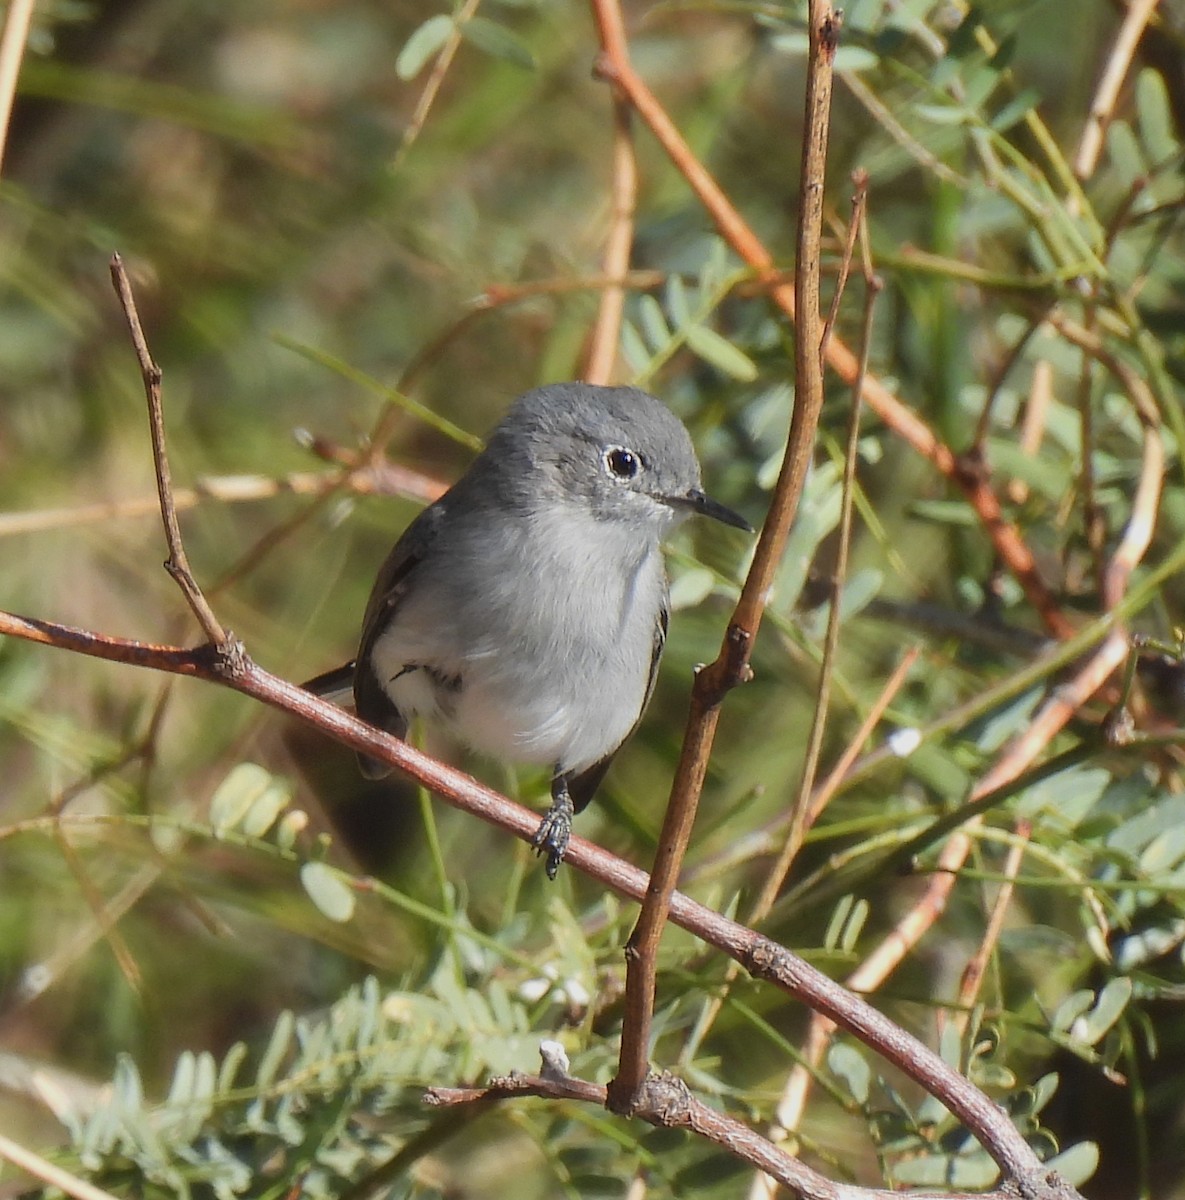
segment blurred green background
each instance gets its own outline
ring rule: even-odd
[[[449,12],[424,3],[48,0],[37,7],[0,184],[0,607],[145,641],[195,642],[198,634],[166,572],[141,384],[107,271],[112,251],[124,255],[163,382],[174,483],[201,493],[181,517],[191,561],[218,614],[263,666],[297,682],[351,656],[374,570],[421,500],[352,491],[309,442],[355,454],[386,411],[391,460],[431,482],[454,479],[472,450],[383,396],[394,387],[479,438],[522,389],[581,374],[611,208],[612,113],[589,9],[573,0],[488,0]],[[0,654],[0,1128],[120,1195],[624,1196],[632,1181],[654,1195],[736,1196],[749,1185],[739,1164],[690,1137],[642,1129],[575,1106],[511,1105],[457,1122],[420,1106],[420,1088],[535,1067],[540,1037],[563,1039],[579,1075],[610,1077],[620,1022],[621,948],[636,913],[569,869],[551,886],[525,848],[441,804],[361,784],[349,754],[236,694],[7,640]],[[1185,362],[1182,208],[1185,4],[1162,2],[1120,96],[1098,167],[1075,200],[1070,167],[1124,4],[1018,0],[981,5],[856,0],[848,6],[834,103],[826,271],[832,289],[854,167],[868,169],[872,258],[886,285],[876,310],[871,367],[958,452],[982,451],[996,491],[1072,622],[1099,614],[1098,572],[1128,520],[1145,437],[1124,387],[1040,318],[1054,311],[1087,326],[1154,390],[1170,459],[1155,540],[1136,581],[1170,562],[1185,525],[1178,447]],[[1178,755],[1172,744],[1125,755],[1097,754],[992,809],[942,921],[873,1000],[971,1071],[1075,1180],[1094,1196],[1185,1196],[1181,1086],[1185,825]],[[840,979],[859,963],[924,888],[934,846],[905,874],[877,858],[957,806],[1057,676],[1019,693],[1010,683],[1045,634],[962,497],[873,415],[864,417],[857,515],[823,770],[836,761],[907,646],[921,654],[868,749],[897,727],[924,733],[910,759],[879,754],[825,811],[765,929]],[[635,121],[640,182],[631,289],[617,377],[655,390],[689,423],[713,494],[760,523],[786,435],[793,377],[790,331],[719,241],[681,176]],[[755,654],[756,681],[729,698],[688,864],[689,890],[743,916],[766,875],[798,786],[816,682],[850,395],[832,380],[814,477]],[[792,267],[805,44],[803,3],[627,3],[634,64],[781,265]],[[677,610],[654,706],[577,830],[635,862],[649,862],[676,756],[693,665],[714,658],[752,543],[735,531],[684,527],[670,547]],[[699,1094],[764,1129],[795,1056],[807,1015],[674,932],[663,946],[656,1063],[675,1066]],[[801,1152],[828,1174],[870,1183],[988,1186],[992,1169],[943,1112],[853,1044],[840,1043],[811,1094]],[[962,1047],[953,1028],[961,971],[976,951],[1018,816],[1032,822],[1032,841]],[[1170,734],[1180,726],[1181,666],[1170,654],[1140,676],[1142,723]],[[1130,618],[1143,633],[1172,637],[1181,588],[1167,567]],[[482,777],[540,806],[546,778],[460,758]],[[1044,371],[1051,385],[1042,442],[1023,451],[1020,427]],[[836,332],[857,344],[863,286],[856,272]],[[1049,755],[1090,736],[1106,708],[1085,711]],[[1087,538],[1083,459],[1090,461],[1101,539]],[[830,855],[857,866],[846,897],[827,887]],[[429,104],[434,65],[455,29],[461,38]],[[30,1186],[5,1167],[4,1195]]]

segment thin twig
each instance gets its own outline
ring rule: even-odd
[[[603,273],[608,280],[622,281],[628,271],[632,251],[638,175],[631,128],[631,108],[621,97],[613,96],[614,131],[611,200],[611,224],[604,252]],[[614,282],[602,289],[597,318],[590,340],[583,377],[590,383],[605,384],[611,382],[619,345],[625,298],[625,285],[621,282]]]
[[[1110,121],[1119,92],[1143,32],[1157,6],[1158,0],[1130,0],[1125,16],[1092,101],[1088,120],[1083,132],[1073,166],[1074,175],[1082,183],[1093,175],[1102,150],[1106,129]],[[1067,198],[1067,211],[1074,215],[1078,212],[1077,197],[1072,195]]]
[[[446,491],[445,483],[414,470],[386,461],[370,466],[350,470],[343,482],[342,472],[298,472],[279,477],[244,475],[198,478],[193,487],[173,490],[173,503],[178,512],[194,508],[208,500],[224,503],[254,502],[287,495],[316,497],[341,487],[360,495],[396,495],[430,503]],[[0,513],[0,538],[145,516],[160,512],[159,495],[53,509]],[[334,451],[318,439],[326,457]],[[359,456],[351,452],[349,462],[356,462]]]
[[[446,77],[453,60],[463,40],[462,27],[475,14],[481,0],[467,0],[453,18],[453,26],[438,54],[411,116],[393,160],[393,168],[398,166],[419,136]]]
[[[851,534],[851,519],[860,423],[862,384],[871,350],[874,310],[882,286],[881,281],[869,270],[866,275],[863,326],[861,334],[860,372],[853,384],[844,468],[838,543],[815,707],[808,739],[799,791],[793,806],[793,817],[782,849],[750,911],[747,923],[757,925],[765,919],[787,876],[804,838],[815,807],[812,798],[830,699],[831,674],[838,643],[843,581],[846,573]],[[864,212],[862,189],[853,202],[853,231],[861,230]]]
[[[51,1187],[57,1188],[75,1200],[118,1200],[115,1196],[53,1164],[41,1156],[0,1134],[0,1156]]]
[[[997,889],[985,930],[975,954],[965,967],[960,982],[955,1020],[960,1032],[965,1034],[970,1018],[972,1006],[978,997],[991,955],[997,945],[1014,891],[1016,878],[1020,871],[1031,832],[1031,822],[1021,819],[1014,831],[1015,840],[1010,847],[1003,868],[1004,881]]]
[[[8,6],[3,32],[0,36],[0,165],[2,165],[9,132],[11,113],[20,69],[28,39],[28,34],[35,0],[11,0]]]
[[[143,332],[130,283],[119,254],[114,254],[110,266],[113,283],[126,319],[141,371],[148,405],[151,437],[161,512],[170,556],[163,565],[177,583],[211,644],[217,646],[227,645],[230,639],[204,597],[190,569],[181,536],[172,492],[171,475],[166,450],[161,391],[161,371],[152,358]]]
[[[820,339],[820,352],[825,358],[826,348],[836,321],[849,276],[852,257],[861,229],[864,224],[868,183],[869,179],[867,171],[859,169],[852,174],[854,191],[851,202],[851,215],[842,253],[837,280]],[[856,404],[861,400],[857,389]]]
[[[627,948],[625,1011],[618,1074],[609,1087],[609,1105],[614,1111],[629,1112],[647,1074],[655,989],[658,946],[694,822],[722,702],[728,691],[748,677],[751,649],[796,511],[813,453],[815,434],[823,399],[823,374],[820,356],[822,325],[819,297],[823,196],[833,61],[838,37],[838,19],[825,0],[811,0],[809,21],[811,49],[807,79],[805,134],[803,140],[795,285],[796,321],[795,400],[786,454],[752,564],[718,658],[696,676],[683,744],[659,840],[647,895]],[[625,62],[626,48],[618,5],[598,2],[596,8],[606,54],[622,56],[614,72]]]

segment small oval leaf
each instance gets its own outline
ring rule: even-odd
[[[209,819],[216,835],[221,836],[240,825],[252,807],[274,784],[272,775],[256,763],[245,762],[236,765],[219,785],[211,799]]]
[[[303,865],[300,872],[301,882],[310,898],[323,915],[334,922],[346,922],[353,916],[356,896],[342,879],[340,873],[322,862],[311,862]]]
[[[695,354],[722,372],[744,382],[750,382],[757,378],[758,371],[756,365],[747,355],[718,333],[704,326],[690,325],[684,331],[688,345]]]
[[[534,55],[520,37],[505,27],[485,18],[475,16],[460,27],[462,37],[486,53],[528,70],[534,70],[536,66]]]
[[[454,22],[449,15],[439,14],[430,18],[413,31],[397,57],[394,70],[400,79],[409,81],[417,76],[430,58],[440,51],[454,31]]]

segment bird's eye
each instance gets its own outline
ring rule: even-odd
[[[623,447],[613,447],[605,451],[603,458],[604,464],[611,475],[620,480],[630,480],[636,477],[643,464],[639,455],[633,451]]]

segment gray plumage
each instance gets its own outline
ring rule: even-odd
[[[653,689],[668,623],[668,586],[659,543],[674,523],[693,510],[745,529],[744,520],[702,494],[698,462],[687,429],[660,401],[635,388],[568,383],[540,387],[518,398],[469,469],[447,493],[418,516],[397,542],[379,573],[367,608],[353,681],[356,710],[364,720],[403,738],[414,716],[445,725],[477,751],[508,761],[549,764],[554,768],[553,806],[534,840],[553,877],[567,844],[572,814],[588,804],[615,754],[636,726]],[[386,765],[364,758],[361,769],[372,778],[388,773]]]

